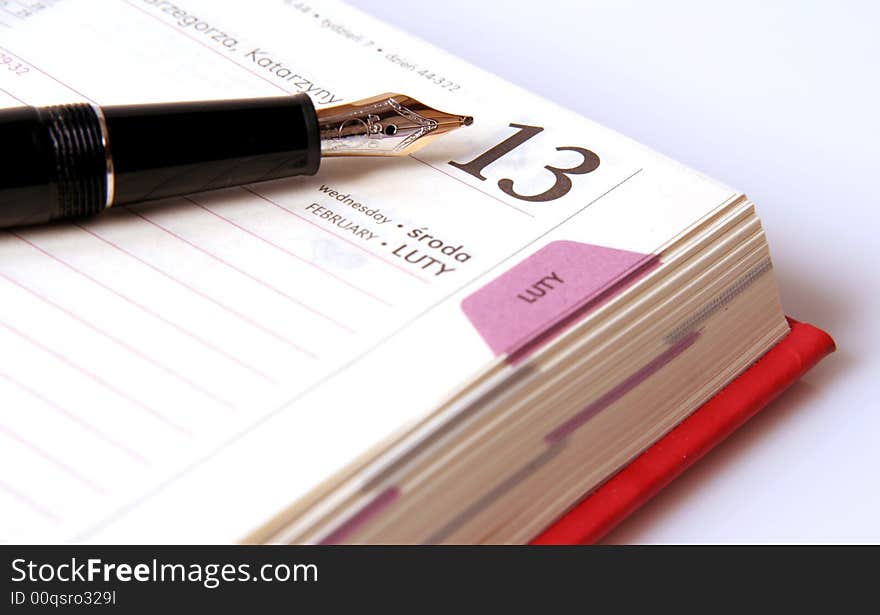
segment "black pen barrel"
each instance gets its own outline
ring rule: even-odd
[[[103,111],[106,123],[115,180],[114,204],[123,204],[193,193],[291,176],[317,173],[320,161],[320,141],[316,114],[310,98],[304,94],[293,96],[257,99],[107,107]]]
[[[298,175],[312,175],[319,169],[321,152],[316,112],[308,96],[301,94],[284,97],[145,105],[114,106],[99,108],[86,104],[0,110],[0,226],[8,227],[97,214],[108,206],[165,198]]]

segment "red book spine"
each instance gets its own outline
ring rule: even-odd
[[[533,540],[532,544],[594,544],[633,512],[656,495],[664,487],[768,404],[835,348],[834,340],[825,332],[813,326],[790,319],[791,331],[787,336],[741,375],[633,461],[581,501]]]

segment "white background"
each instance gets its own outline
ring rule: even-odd
[[[614,543],[706,542],[880,542],[880,408],[878,390],[880,339],[880,214],[880,142],[880,6],[872,2],[772,2],[752,0],[724,3],[672,0],[661,2],[605,1],[486,2],[445,0],[433,4],[403,0],[351,0],[352,4],[507,79],[622,132],[666,154],[747,192],[757,203],[769,237],[786,311],[796,318],[819,325],[834,335],[840,350],[617,529],[607,540]]]

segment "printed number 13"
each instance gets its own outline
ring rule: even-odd
[[[543,202],[555,200],[567,194],[573,188],[569,175],[585,174],[594,171],[600,164],[600,158],[591,150],[574,146],[562,146],[555,149],[559,151],[573,151],[578,153],[584,158],[579,165],[569,168],[560,168],[549,165],[543,167],[555,175],[556,181],[552,187],[544,192],[534,195],[523,195],[516,192],[513,187],[513,179],[505,178],[498,181],[499,188],[508,195],[524,201],[535,202]],[[467,163],[450,161],[449,164],[481,180],[487,179],[482,173],[483,169],[518,147],[545,129],[539,127],[510,123],[510,127],[520,129],[516,133]]]

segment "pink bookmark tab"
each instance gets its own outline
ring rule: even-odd
[[[550,333],[555,332],[570,319],[580,316],[626,287],[647,272],[657,261],[657,256],[571,241],[557,241],[549,244],[462,301],[462,310],[495,354],[512,355]]]

